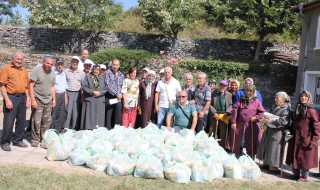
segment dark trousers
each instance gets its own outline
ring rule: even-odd
[[[106,97],[106,126],[108,130],[110,130],[114,128],[114,125],[121,125],[122,117],[122,102],[119,102],[115,104],[110,105],[109,103],[109,99],[117,98],[113,96],[107,94]]]
[[[77,126],[79,126],[80,107],[80,99],[81,95],[80,91],[66,91],[68,99],[68,104],[64,107],[66,107],[66,119],[64,124],[64,128],[75,129],[76,129]]]
[[[54,108],[53,106],[52,113],[52,122],[50,128],[52,129],[56,129],[58,133],[62,128],[63,130],[63,125],[65,121],[65,114],[66,116],[65,107],[65,97],[64,95],[56,94],[56,104]]]
[[[205,115],[201,118],[198,118],[198,119],[195,131],[196,131],[196,133],[200,132],[201,131],[206,127],[207,119],[207,114],[203,114]]]
[[[22,95],[16,96],[8,94],[9,99],[12,103],[13,107],[11,110],[6,108],[6,103],[4,99],[3,112],[4,116],[3,121],[3,130],[1,144],[10,144],[10,140],[12,135],[13,125],[16,118],[15,133],[15,137],[12,141],[16,143],[23,140],[26,122],[26,95]]]

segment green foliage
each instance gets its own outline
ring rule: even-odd
[[[18,2],[19,4],[19,0],[1,0],[0,3],[0,25],[3,21],[3,16],[2,18],[3,14],[5,16],[10,16],[10,17],[14,15],[13,11],[12,13],[12,9],[14,6],[15,8]]]
[[[130,68],[134,66],[143,67],[143,66],[148,64],[153,59],[160,58],[160,56],[155,54],[153,54],[147,51],[141,50],[134,50],[123,48],[115,48],[117,49],[112,49],[91,54],[90,53],[89,59],[96,63],[102,63],[106,65],[108,65],[108,63],[114,59],[119,59],[121,64],[120,69],[123,73],[127,73]]]
[[[15,12],[11,17],[12,18],[8,18],[8,16],[5,22],[6,25],[17,26],[22,26],[23,24],[22,16],[19,12],[17,8]]]

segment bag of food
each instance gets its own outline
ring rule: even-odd
[[[179,133],[181,137],[182,137],[186,140],[191,143],[193,143],[195,138],[195,132],[196,131],[185,128],[183,128]]]
[[[106,138],[108,140],[110,139],[111,135],[112,132],[110,132],[114,130],[109,131],[106,127],[100,127],[96,126],[96,129],[93,129],[92,132],[94,133],[95,137]]]
[[[245,155],[240,156],[238,160],[242,167],[244,172],[244,176],[245,178],[254,179],[258,179],[261,175],[261,171],[258,165],[254,162],[250,156],[245,153],[243,154]]]
[[[164,136],[159,134],[147,134],[149,135],[145,135],[144,137],[145,141],[146,139],[150,144],[151,149],[153,147],[158,147],[164,144]]]
[[[85,148],[85,149],[89,148],[91,141],[95,138],[93,137],[86,137],[88,138],[83,138],[79,140],[78,141],[76,145],[75,144],[75,149],[80,148]]]
[[[55,129],[48,129],[44,134],[44,138],[43,138],[41,143],[41,147],[47,149],[55,142],[59,139],[59,136],[57,134]]]
[[[109,141],[108,141],[104,138],[99,137],[94,139],[90,142],[88,149],[88,151],[92,154],[90,155],[95,155],[95,154],[104,152],[108,153],[112,151],[113,149],[113,147]]]
[[[197,147],[198,146],[204,144],[205,142],[208,138],[208,137],[204,130],[201,130],[200,132],[196,134],[194,141],[194,145],[196,149]]]
[[[173,149],[171,155],[172,153],[172,157],[175,161],[186,164],[187,165],[191,163],[192,153],[192,151],[187,148],[189,147],[183,146],[178,146]]]
[[[76,140],[85,139],[85,138],[89,138],[93,139],[95,135],[92,131],[88,130],[81,130],[76,132],[75,132],[73,136]]]
[[[137,158],[135,164],[134,177],[150,179],[157,179],[164,178],[163,171],[163,166],[160,160],[161,159],[159,159],[152,155],[152,149],[150,149],[147,151],[138,153],[134,156]]]
[[[173,182],[180,183],[189,183],[190,181],[191,173],[191,169],[187,166],[185,164],[174,162],[172,162],[165,165],[164,170],[164,174],[167,179]]]
[[[113,176],[118,176],[129,175],[133,174],[135,162],[131,159],[127,153],[123,152],[114,152],[116,153],[111,153],[109,163],[107,169],[107,174]]]
[[[86,166],[96,171],[105,171],[108,165],[109,159],[109,154],[107,153],[99,153],[95,155],[90,157],[86,160]]]
[[[169,134],[165,137],[164,142],[166,143],[170,143],[179,144],[179,142],[183,139],[179,134],[175,133],[170,133],[172,134]]]
[[[223,178],[224,172],[223,166],[222,162],[221,162],[219,157],[215,156],[213,156],[206,159],[206,165],[208,169],[208,181],[211,181],[219,178]]]
[[[123,132],[127,138],[131,138],[129,137],[134,138],[136,135],[137,137],[137,132],[134,128],[128,127],[129,128],[125,128],[124,127]]]
[[[116,149],[120,143],[124,142],[127,138],[120,127],[117,128],[119,129],[112,129],[116,131],[115,132],[111,137],[110,140],[109,140],[113,147],[113,149]]]
[[[170,132],[166,126],[161,126],[161,130],[164,137],[165,138],[169,135],[175,133],[175,129],[173,127]]]
[[[218,143],[213,137],[210,137],[206,139],[206,141],[202,144],[198,144],[195,148],[196,152],[197,150],[201,156],[208,158],[211,156],[217,155],[216,156],[220,154],[220,147]]]
[[[164,144],[159,147],[157,147],[155,153],[154,151],[154,156],[155,156],[161,160],[163,164],[163,165],[168,161],[172,161],[173,157],[172,159],[172,150],[176,147],[169,144]]]
[[[68,159],[68,164],[73,165],[79,166],[85,164],[87,159],[92,155],[85,149],[83,148],[77,148],[79,149],[75,149],[71,152],[70,153]]]
[[[66,160],[69,156],[69,153],[73,150],[74,146],[73,142],[71,141],[72,137],[68,136],[65,137],[61,136],[60,136],[58,140],[50,146],[46,154],[46,158],[50,161]]]
[[[191,179],[196,182],[203,182],[208,181],[208,168],[204,159],[199,160],[195,161],[192,163],[191,172]]]
[[[121,151],[126,152],[130,155],[129,156],[133,155],[137,153],[146,151],[149,147],[150,146],[142,146],[140,139],[136,138],[130,138],[126,140],[118,145],[117,150]]]
[[[242,167],[239,162],[235,156],[235,154],[230,154],[228,158],[224,160],[223,165],[224,169],[224,173],[225,177],[233,179],[239,179],[241,180],[243,176],[243,171]]]
[[[73,136],[76,131],[72,129],[65,128],[66,132],[63,134],[61,135],[64,136],[69,136],[73,137]]]

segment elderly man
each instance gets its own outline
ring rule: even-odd
[[[167,66],[164,70],[165,74],[164,79],[160,80],[157,85],[156,89],[155,98],[155,111],[158,115],[157,120],[157,125],[160,129],[162,126],[166,116],[170,107],[176,100],[177,94],[181,91],[181,87],[179,81],[172,77],[172,68]]]
[[[141,73],[141,77],[140,82],[144,82],[145,79],[149,71],[149,69],[147,68],[143,68]]]
[[[30,101],[28,92],[28,88],[29,76],[27,71],[22,66],[24,58],[24,54],[21,52],[15,52],[12,56],[12,62],[5,65],[2,69],[0,73],[0,88],[2,95],[4,99],[4,108],[3,112],[4,116],[3,121],[3,129],[1,141],[1,148],[5,151],[11,151],[10,145],[12,134],[14,122],[16,119],[15,131],[15,135],[12,141],[13,145],[19,147],[26,148],[27,146],[23,141],[24,134],[26,121],[26,111],[30,106]]]
[[[87,58],[84,62],[84,66],[83,64],[84,68],[83,70],[85,74],[85,75],[89,74],[91,70],[91,68],[94,64],[92,60],[88,59]]]
[[[228,133],[228,126],[232,110],[232,95],[227,90],[228,86],[228,82],[226,80],[222,80],[219,84],[219,89],[213,91],[211,100],[211,104],[209,108],[209,112],[208,123],[207,127],[209,128],[209,136],[211,136],[213,132],[214,134],[216,139],[221,139],[221,141],[219,141],[219,145],[224,148],[225,148],[226,141]]]
[[[59,132],[63,129],[63,125],[65,121],[65,105],[66,105],[68,101],[66,93],[66,90],[68,87],[66,76],[66,75],[63,70],[64,70],[64,61],[62,57],[58,57],[56,60],[54,71],[56,79],[55,85],[55,89],[56,105],[52,110],[52,122],[50,128],[52,129],[56,129],[57,132]]]
[[[160,79],[159,80],[165,79],[164,78],[165,74],[164,69],[162,69],[159,71],[159,75]]]
[[[112,68],[106,71],[105,76],[105,81],[107,90],[106,97],[106,126],[108,130],[109,130],[113,129],[114,125],[118,124],[119,125],[121,124],[122,116],[122,102],[121,104],[122,96],[121,91],[124,78],[124,77],[123,73],[119,71],[120,65],[120,60],[115,58],[112,62]]]
[[[83,49],[81,53],[81,58],[79,60],[78,69],[83,70],[84,70],[84,63],[87,59],[89,55],[89,51],[87,49]]]
[[[206,125],[207,121],[208,109],[210,105],[211,101],[211,91],[210,87],[206,84],[206,74],[202,72],[199,72],[197,75],[197,81],[198,85],[196,86],[195,95],[194,94],[195,99],[189,102],[192,104],[195,104],[197,110],[198,116],[198,120],[196,128],[196,133],[200,132]]]
[[[176,133],[177,133],[181,132],[179,131],[185,128],[190,129],[194,131],[197,123],[197,113],[196,109],[194,105],[189,104],[187,98],[188,98],[187,93],[186,91],[180,91],[178,97],[179,101],[174,103],[170,108],[167,115],[166,120],[168,130],[171,131],[172,128],[171,123],[172,116],[174,116],[175,117],[174,122],[174,128]]]
[[[192,83],[193,83],[193,78],[192,74],[188,73],[185,73],[184,75],[185,85],[181,87],[182,90],[187,92],[188,96],[188,99],[186,100],[190,101],[194,99],[194,96],[195,88]]]
[[[68,87],[66,91],[68,102],[66,106],[66,110],[67,114],[66,116],[66,120],[64,124],[64,128],[67,128],[74,129],[79,126],[79,119],[80,103],[80,99],[82,92],[82,82],[84,78],[85,75],[83,71],[78,68],[78,63],[79,65],[80,60],[78,56],[73,56],[71,59],[71,66],[68,68],[64,70],[66,76]]]
[[[31,147],[37,147],[43,138],[44,134],[49,128],[51,124],[51,115],[52,107],[55,107],[56,102],[55,95],[55,73],[50,69],[54,66],[54,61],[52,57],[47,57],[43,62],[43,66],[35,69],[31,72],[29,86],[29,93],[31,101],[31,105],[33,114],[32,115],[31,138]]]
[[[245,88],[246,87],[250,85],[251,83],[253,86],[253,79],[251,78],[246,78],[245,80],[245,87],[243,88],[237,91],[236,96],[235,94],[234,100],[233,107],[236,103],[242,96],[245,92]],[[256,92],[258,99],[261,103],[262,105],[263,101],[261,94],[259,93],[260,92],[256,90],[255,92]]]

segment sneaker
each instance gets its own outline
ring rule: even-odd
[[[39,143],[40,142],[32,142],[31,145],[33,147],[38,147]]]
[[[27,145],[21,141],[20,141],[16,143],[15,142],[11,143],[14,145],[12,146],[17,146],[22,148],[26,148],[29,146]]]
[[[293,135],[286,133],[285,136],[285,141],[289,141],[293,136]]]
[[[299,182],[307,182],[307,177],[301,177],[296,181]]]
[[[10,144],[2,144],[1,147],[4,151],[11,151],[11,149]]]

